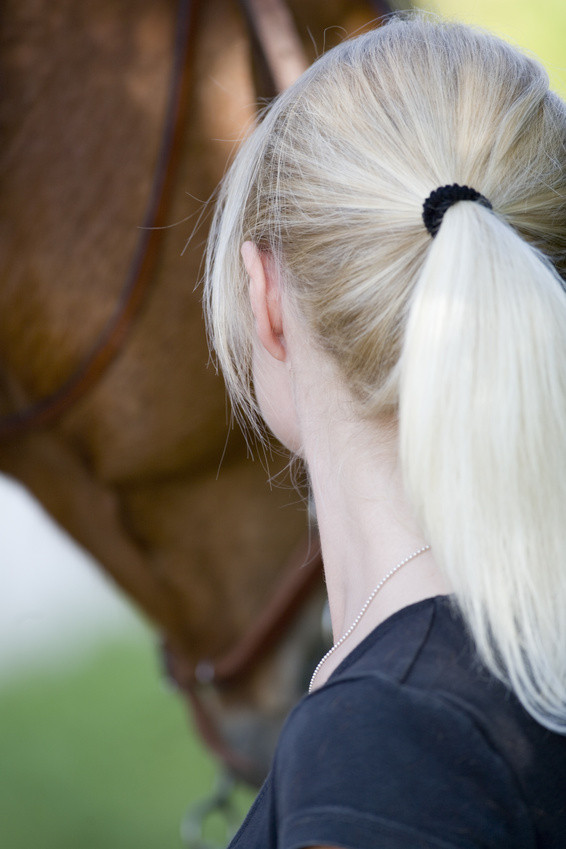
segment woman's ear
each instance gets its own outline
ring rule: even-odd
[[[267,352],[277,360],[285,361],[287,357],[284,334],[282,309],[278,273],[274,260],[270,253],[260,251],[254,243],[247,241],[242,245],[241,253],[245,267],[250,279],[250,299],[259,340]]]

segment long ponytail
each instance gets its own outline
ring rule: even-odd
[[[462,202],[448,210],[426,260],[414,292],[403,351],[400,399],[400,445],[406,485],[437,559],[446,572],[484,663],[511,686],[527,709],[543,725],[565,734],[566,730],[566,294],[560,279],[548,261],[494,213],[476,203]]]

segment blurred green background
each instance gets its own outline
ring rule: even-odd
[[[181,701],[162,684],[151,633],[142,626],[102,642],[71,662],[23,674],[0,677],[0,846],[4,849],[107,849],[114,846],[123,849],[180,849],[179,823],[187,807],[212,789],[216,766],[196,739]],[[454,0],[440,0],[422,7],[491,29],[536,53],[547,65],[554,89],[566,94],[566,3],[562,0],[475,0],[471,3]],[[242,810],[251,800],[250,793],[241,800]]]
[[[178,849],[181,845],[180,822],[188,808],[215,788],[216,766],[195,735],[181,700],[162,683],[151,634],[142,626],[108,642],[104,641],[60,665],[24,677],[10,675],[0,688],[0,848],[5,849],[106,849],[116,847],[123,849]],[[242,817],[252,800],[252,792],[241,789],[236,802]],[[206,835],[217,840],[223,835],[219,822],[210,821]]]

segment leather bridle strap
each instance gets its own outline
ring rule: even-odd
[[[269,98],[283,91],[297,79],[308,67],[310,63],[306,55],[289,9],[285,0],[239,0],[239,4],[246,20],[250,34],[253,52],[261,82],[262,95]],[[392,7],[386,0],[369,0],[369,4],[376,12],[376,22],[393,12]]]
[[[260,66],[260,74],[266,76],[266,85],[263,86],[270,96],[281,93],[307,69],[309,62],[296,29],[292,16],[285,0],[238,0],[249,29],[255,57]]]
[[[301,608],[305,601],[321,583],[323,570],[319,537],[317,532],[313,530],[307,539],[302,540],[288,560],[285,576],[251,627],[236,644],[223,655],[215,659],[202,659],[193,666],[173,648],[167,639],[164,646],[164,660],[167,673],[180,689],[187,691],[201,684],[227,685],[245,677],[273,647]]]
[[[116,309],[98,338],[93,348],[66,382],[55,392],[24,409],[0,419],[0,439],[5,440],[22,434],[33,428],[50,424],[89,391],[105,372],[120,351],[145,300],[154,271],[161,243],[166,212],[170,201],[177,167],[182,150],[182,142],[189,99],[189,88],[197,17],[202,0],[179,0],[173,66],[164,128],[151,193],[137,246]]]
[[[286,576],[255,621],[252,627],[234,647],[213,663],[202,661],[195,667],[195,677],[199,682],[212,680],[217,685],[226,684],[247,674],[281,637],[292,620],[316,588],[322,586],[323,570],[322,557],[318,533],[312,531],[312,536],[302,541],[297,547],[287,563]]]

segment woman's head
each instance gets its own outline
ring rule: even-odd
[[[531,714],[549,727],[566,733],[566,440],[566,294],[559,275],[566,271],[566,105],[550,91],[542,66],[494,37],[457,25],[411,15],[340,46],[324,56],[273,105],[241,149],[225,181],[208,251],[206,301],[212,340],[235,403],[253,417],[257,412],[251,381],[255,330],[241,245],[251,240],[276,268],[286,300],[310,344],[330,363],[368,426],[386,416],[398,418],[400,457],[408,496],[438,565],[444,569],[485,664],[510,683]],[[490,201],[493,209],[469,200],[450,206],[434,239],[424,227],[422,203],[437,188],[455,183],[470,186]]]
[[[566,248],[566,217],[561,197],[566,194],[564,140],[566,120],[563,104],[549,92],[547,78],[541,66],[499,40],[459,25],[438,23],[422,17],[395,19],[383,28],[346,43],[321,58],[270,110],[245,145],[228,177],[212,247],[210,305],[215,349],[236,402],[254,408],[250,389],[252,324],[245,271],[240,258],[240,246],[246,239],[271,252],[282,269],[287,289],[314,342],[332,357],[349,388],[370,415],[397,410],[402,344],[412,296],[432,245],[421,216],[424,199],[437,187],[456,182],[468,184],[489,198],[496,212],[563,268]],[[461,204],[455,215],[483,216],[490,213]]]

